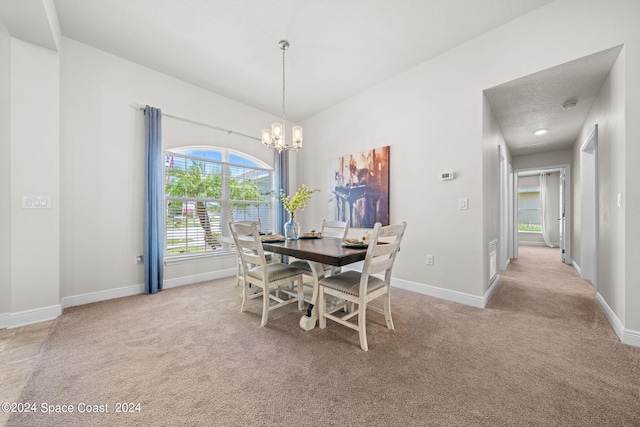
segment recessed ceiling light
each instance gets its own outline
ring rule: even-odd
[[[561,105],[561,108],[564,110],[568,110],[573,108],[577,105],[577,101],[568,101]]]
[[[541,128],[534,131],[534,134],[539,136],[542,135],[546,134],[549,131],[545,128]]]

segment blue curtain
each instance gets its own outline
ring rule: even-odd
[[[162,290],[163,284],[163,258],[164,240],[163,213],[163,168],[161,126],[161,110],[146,105],[145,110],[145,161],[144,244],[145,294],[155,293]]]
[[[288,221],[288,214],[279,199],[279,193],[281,189],[287,194],[289,194],[288,181],[289,183],[289,159],[287,150],[280,152],[276,149],[274,149],[275,182],[277,198],[278,202],[276,212],[276,218],[274,232],[281,234],[284,234],[284,223]]]

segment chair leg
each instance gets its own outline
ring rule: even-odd
[[[242,302],[240,311],[243,312],[245,311],[247,305],[248,299],[249,284],[243,279],[244,284],[243,282],[242,298]]]
[[[315,308],[318,314],[318,323],[320,329],[326,329],[326,319],[325,315],[326,306],[324,290],[324,286],[319,286],[317,304]]]
[[[355,303],[351,302],[347,302],[347,313],[353,313],[355,309]]]
[[[390,295],[388,290],[387,292],[383,298],[385,318],[386,323],[388,328],[392,330],[394,329],[394,326],[391,314],[390,299]]]
[[[304,293],[303,289],[304,285],[304,281],[302,276],[300,276],[300,277],[297,281],[297,287],[298,293],[297,291],[298,299],[298,310],[304,310]]]
[[[240,258],[238,258],[236,276],[236,286],[238,286],[240,285],[241,277],[241,262],[242,262]]]
[[[359,305],[358,318],[358,323],[359,335],[361,347],[363,351],[368,351],[368,348],[366,332],[366,305],[362,301]]]
[[[267,283],[263,289],[263,310],[262,317],[261,326],[265,326],[267,324],[269,307],[269,292],[268,285]]]

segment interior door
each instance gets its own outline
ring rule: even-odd
[[[562,263],[566,263],[566,221],[565,200],[566,170],[563,168],[560,172],[560,182],[559,195],[560,199],[559,202],[560,209],[558,221],[559,223],[559,237],[560,255]]]

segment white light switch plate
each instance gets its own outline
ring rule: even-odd
[[[459,203],[458,207],[460,210],[464,210],[468,209],[468,199],[466,198],[461,198],[460,200],[459,198]]]
[[[22,209],[50,209],[51,205],[51,196],[22,196]]]

